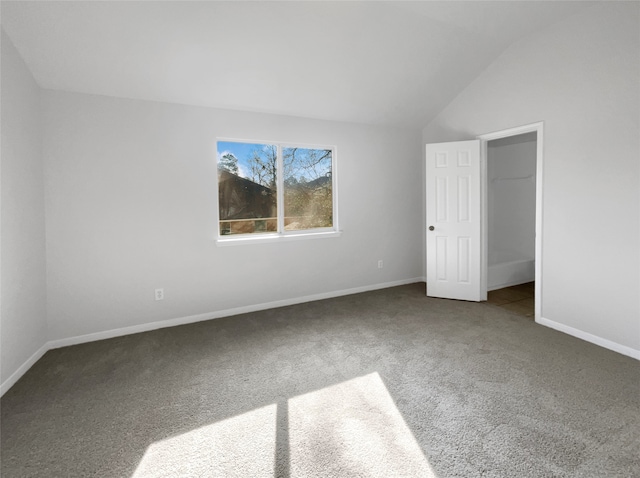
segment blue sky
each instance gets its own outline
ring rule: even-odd
[[[238,160],[238,172],[241,177],[245,177],[251,179],[249,172],[249,160],[252,156],[253,151],[257,150],[259,151],[269,144],[265,143],[246,143],[240,142],[218,141],[217,146],[217,155],[218,159],[225,154],[230,153],[234,155]],[[291,170],[288,173],[294,174],[300,180],[304,175],[308,181],[324,175],[331,171],[331,160],[329,159],[317,165],[311,169],[305,171],[301,169]],[[297,161],[303,161],[306,152],[314,151],[312,149],[298,148],[298,159],[295,164],[299,167],[302,163]]]
[[[247,177],[248,167],[248,160],[251,156],[251,153],[255,150],[261,150],[264,144],[218,141],[217,146],[217,154],[219,158],[226,153],[229,152],[235,155],[238,159],[238,164],[240,176]]]

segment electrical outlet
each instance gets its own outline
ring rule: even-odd
[[[378,268],[381,269],[383,268],[383,260],[379,260],[378,263]]]
[[[156,289],[155,292],[155,299],[156,301],[163,300],[164,298],[164,289]]]

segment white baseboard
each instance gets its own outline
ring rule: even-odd
[[[49,344],[50,343],[46,343],[41,347],[30,357],[9,377],[0,385],[0,396],[4,395],[32,366],[50,349]]]
[[[7,379],[2,385],[0,396],[4,394],[31,366],[49,350],[68,346],[159,329],[236,315],[263,310],[354,294],[392,287],[423,281],[422,277],[407,279],[352,288],[282,300],[223,310],[154,322],[65,338],[48,341]]]
[[[115,329],[89,334],[49,341],[49,349],[53,349],[73,345],[101,340],[164,328],[182,325],[225,317],[309,302],[381,289],[419,282],[420,278],[408,279],[328,292],[252,305],[216,311],[200,314],[142,324],[134,326]]]
[[[531,282],[533,282],[533,280],[516,280],[512,281],[509,281],[501,284],[489,286],[487,288],[487,292],[501,289],[511,287],[518,285],[525,284]]]
[[[7,379],[0,386],[0,397],[6,392],[49,350],[62,347],[101,340],[148,331],[236,315],[263,310],[349,295],[408,284],[425,281],[424,277],[415,278],[376,284],[276,301],[194,315],[105,331],[49,341],[42,346]],[[543,325],[628,356],[640,360],[640,351],[544,318],[539,318],[536,322]]]
[[[640,360],[640,351],[594,335],[554,321],[541,317],[535,321],[540,324],[589,342],[630,357]]]

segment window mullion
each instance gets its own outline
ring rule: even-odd
[[[284,179],[283,175],[284,171],[283,156],[283,149],[281,144],[277,144],[277,169],[276,173],[277,195],[277,213],[278,233],[283,234],[285,230],[284,209]]]

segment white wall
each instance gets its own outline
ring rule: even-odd
[[[544,200],[542,317],[551,325],[609,346],[615,346],[640,357],[640,246],[640,87],[640,3],[609,2],[584,11],[512,46],[491,65],[423,130],[424,143],[467,139],[486,133],[544,120]]]
[[[535,179],[536,173],[536,141],[535,132],[524,135],[496,140],[488,142],[487,161],[488,243],[489,265],[500,261],[500,255],[522,260],[530,260],[535,258],[535,217],[536,195]]]
[[[420,131],[392,130],[378,127],[211,109],[50,91],[43,91],[45,137],[44,141],[47,215],[48,300],[51,340],[56,340],[188,316],[421,277],[421,227],[422,205],[419,201],[423,178],[414,173],[421,168]],[[225,247],[215,246],[215,136],[230,138],[336,145],[341,237]],[[165,300],[154,302],[154,289],[164,287]],[[377,260],[384,259],[384,269],[377,269]]]
[[[1,142],[1,227],[2,231],[1,252],[1,304],[0,308],[1,348],[1,380],[3,393],[10,383],[22,374],[17,371],[24,365],[22,373],[39,357],[38,352],[47,340],[45,268],[45,234],[42,141],[40,115],[40,91],[31,74],[8,37],[2,30],[1,51]]]

